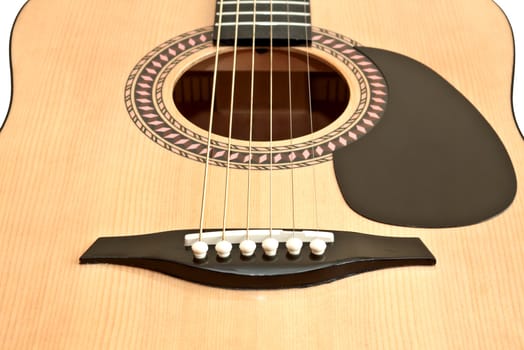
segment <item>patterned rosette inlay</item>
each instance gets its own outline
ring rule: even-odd
[[[278,169],[307,166],[330,160],[334,151],[356,141],[370,131],[379,121],[384,113],[387,101],[387,85],[379,69],[365,56],[358,51],[353,40],[323,29],[314,28],[312,48],[324,51],[344,63],[360,84],[360,100],[358,106],[351,116],[338,128],[310,141],[272,148],[264,147],[252,147],[251,154],[245,145],[231,144],[230,167],[247,169],[251,157],[252,168],[267,169],[270,164],[270,156],[273,156],[273,168]],[[128,80],[125,93],[127,110],[136,126],[149,138],[164,148],[182,156],[205,163],[207,154],[207,134],[200,134],[184,126],[175,117],[166,109],[162,94],[162,89],[166,78],[176,65],[201,50],[212,46],[212,30],[207,27],[178,36],[164,43],[151,52],[140,61],[133,70]],[[228,144],[211,139],[210,164],[223,166],[227,163]]]

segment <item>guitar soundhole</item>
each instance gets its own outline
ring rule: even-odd
[[[273,70],[270,74],[270,54],[268,50],[257,50],[255,54],[255,70],[253,82],[253,141],[270,141],[270,96],[271,74],[273,81],[272,104],[273,140],[283,140],[303,136],[324,128],[337,119],[345,110],[349,102],[350,92],[348,85],[344,78],[330,66],[310,55],[308,68],[308,56],[303,52],[292,52],[289,58],[291,63],[291,73],[289,70],[287,50],[273,50]],[[196,65],[184,73],[175,86],[173,96],[175,104],[184,117],[202,129],[207,130],[209,126],[215,59],[211,57]],[[232,138],[249,141],[250,131],[252,69],[252,51],[245,49],[237,52],[237,67],[235,77]],[[216,95],[213,126],[213,132],[228,138],[233,74],[233,52],[219,55],[219,67],[217,76]],[[290,114],[293,120],[290,124]]]

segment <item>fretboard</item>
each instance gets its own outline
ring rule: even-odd
[[[255,45],[260,46],[268,46],[272,37],[273,46],[303,46],[311,41],[311,17],[309,0],[226,0],[216,1],[216,8],[214,38],[215,42],[219,39],[219,24],[221,24],[220,39],[220,45],[233,45],[235,41],[235,32],[238,25],[237,44],[243,46],[252,46],[253,34],[253,29],[255,25]],[[237,20],[237,1],[239,2]]]

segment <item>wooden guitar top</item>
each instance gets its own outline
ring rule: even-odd
[[[513,166],[517,186],[514,198],[505,210],[476,224],[445,228],[415,228],[385,224],[360,215],[349,207],[339,186],[331,158],[310,166],[283,168],[273,173],[273,225],[282,228],[291,228],[294,209],[297,227],[356,232],[386,236],[420,238],[439,262],[434,266],[413,266],[371,272],[312,287],[297,289],[263,290],[232,290],[201,285],[147,270],[115,265],[79,265],[79,258],[98,237],[196,229],[199,224],[204,163],[160,147],[153,134],[146,137],[135,119],[130,118],[126,90],[130,75],[145,56],[170,39],[214,24],[215,4],[206,0],[92,1],[30,0],[21,11],[14,27],[11,54],[14,81],[12,106],[0,137],[0,258],[0,349],[194,349],[524,349],[524,291],[523,216],[524,146],[512,113],[511,94],[513,43],[508,21],[493,0],[461,1],[311,0],[311,24],[357,41],[364,46],[396,52],[423,63],[448,81],[478,110],[501,141]],[[246,169],[231,168],[227,226],[234,228],[246,225]],[[209,167],[210,186],[207,198],[205,228],[221,227],[224,191],[225,166]],[[269,208],[267,170],[259,169],[252,173],[251,227],[266,228]],[[168,88],[193,65],[214,54],[212,45],[182,57],[164,82]],[[319,58],[339,70],[343,66],[331,53],[311,51]],[[312,214],[312,197],[316,199],[316,215]],[[294,196],[295,208],[290,210],[290,197]],[[173,102],[166,102],[166,109],[175,108]],[[373,130],[362,140],[372,140]],[[342,69],[342,77],[351,79],[348,73]]]

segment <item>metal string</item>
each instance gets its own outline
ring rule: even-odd
[[[216,95],[216,91],[219,56],[222,25],[223,8],[224,0],[220,1],[219,14],[217,37],[214,68],[212,88],[209,125],[207,137],[208,138],[207,143],[205,170],[203,185],[201,208],[199,235],[199,241],[202,241],[203,235],[203,230],[205,219],[205,212],[207,193],[208,177],[211,147],[211,137],[213,124]]]
[[[314,132],[313,118],[312,107],[311,82],[310,65],[309,40],[307,26],[305,26],[306,50],[307,73],[308,93],[308,102],[309,112],[310,130],[311,140],[314,140],[313,132]],[[315,228],[318,232],[319,228],[318,217],[317,188],[316,167],[312,165],[313,177],[313,185],[314,205],[313,205],[315,224]],[[314,164],[315,156],[315,151],[313,143],[311,149],[312,158]],[[304,13],[306,13],[307,7],[307,2],[304,2]],[[307,17],[305,17],[305,23],[307,23]]]
[[[250,115],[249,138],[249,150],[248,171],[247,206],[246,231],[246,239],[249,239],[250,220],[251,198],[251,182],[252,160],[252,151],[253,129],[254,98],[254,81],[255,77],[254,73],[255,69],[255,47],[256,25],[256,7],[257,5],[256,0],[254,0],[253,9],[253,18],[252,41],[251,71],[251,85],[250,108]]]
[[[205,213],[209,167],[211,151],[211,137],[216,99],[216,90],[223,12],[224,1],[220,1],[216,49],[211,102],[204,180],[203,185],[199,237],[202,241],[203,230],[205,219]],[[231,97],[229,123],[228,144],[226,176],[226,182],[224,200],[223,231],[221,238],[225,239],[225,232],[227,220],[227,209],[229,193],[231,145],[236,73],[237,59],[240,0],[236,0],[235,36],[232,79]],[[270,135],[269,149],[270,157],[269,162],[270,186],[269,221],[270,237],[273,230],[272,219],[273,153],[273,30],[274,26],[270,25]],[[254,0],[253,21],[252,56],[251,89],[249,152],[248,179],[248,194],[247,235],[249,235],[250,221],[249,221],[251,185],[253,117],[254,99],[254,66],[256,22],[256,0]],[[288,21],[288,70],[289,106],[290,145],[293,146],[293,123],[291,75],[291,56],[289,2],[286,2],[286,6]],[[309,49],[306,40],[306,50],[310,130],[313,134],[313,119],[311,97],[311,89],[310,68]],[[292,207],[293,225],[293,232],[295,232],[295,187],[293,161],[291,160]],[[316,174],[314,169],[313,175],[315,203],[314,209],[316,225],[318,226],[318,213],[316,199]],[[269,0],[270,8],[270,24],[273,23],[273,0]],[[307,16],[304,25],[307,40]],[[312,158],[316,156],[312,147]],[[306,3],[304,3],[304,14],[306,10]]]
[[[230,162],[232,139],[233,116],[234,108],[235,91],[236,75],[237,55],[238,43],[238,30],[240,2],[241,1],[237,0],[236,4],[235,33],[234,39],[233,64],[230,107],[229,120],[228,143],[227,157],[226,176],[226,181],[224,195],[224,210],[223,215],[222,236],[222,240],[226,240],[227,211],[228,207],[229,194],[230,172]]]
[[[289,116],[290,138],[290,150],[293,146],[293,125],[292,114],[293,116],[292,107],[292,97],[291,74],[291,51],[290,32],[290,28],[289,21],[290,23],[289,8],[289,3],[286,4],[287,20],[288,24],[287,29],[287,33],[288,45],[287,49],[288,57],[288,79],[289,101]],[[294,173],[293,160],[290,159],[291,173],[291,192],[292,220],[292,224],[293,238],[295,234],[296,225],[295,216],[295,186]]]
[[[270,163],[269,172],[269,225],[270,237],[274,236],[273,235],[273,223],[272,216],[273,210],[272,206],[273,202],[272,198],[273,188],[273,122],[273,27],[274,26],[270,25],[270,86],[269,119],[270,134],[269,149],[269,158]],[[273,21],[273,0],[270,0],[270,23],[274,22]]]

